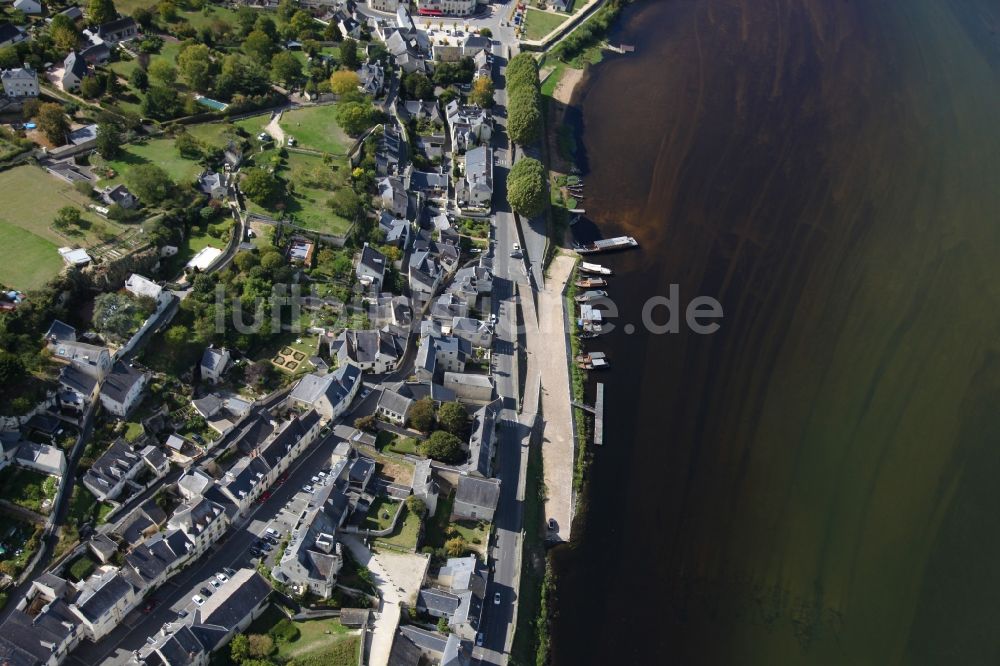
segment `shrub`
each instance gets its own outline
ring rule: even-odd
[[[269,634],[276,643],[288,643],[297,640],[301,633],[298,627],[290,620],[286,618],[281,620],[270,629]]]

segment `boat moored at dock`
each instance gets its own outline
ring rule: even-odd
[[[600,275],[612,275],[612,271],[611,269],[598,264],[585,262],[581,262],[579,270],[585,273]]]
[[[628,236],[620,236],[607,239],[600,239],[586,243],[576,245],[575,250],[581,254],[590,254],[620,250],[636,247],[638,247],[638,242],[634,237]]]

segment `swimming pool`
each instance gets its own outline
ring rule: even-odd
[[[219,101],[209,98],[201,96],[196,99],[201,104],[216,110],[220,111],[224,111],[229,105]]]

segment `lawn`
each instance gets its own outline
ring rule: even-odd
[[[383,543],[413,551],[416,547],[421,525],[421,518],[407,509],[404,504],[402,510],[404,513],[402,520],[398,523],[396,528],[388,537],[380,537],[376,539],[376,543]]]
[[[358,655],[361,644],[359,632],[345,627],[335,618],[311,620],[294,623],[301,633],[296,640],[279,643],[277,655],[279,661],[284,662],[293,661],[301,666],[309,666],[322,664],[326,666],[352,666],[358,663]]]
[[[394,437],[393,440],[388,443],[387,448],[390,451],[402,455],[407,454],[418,455],[417,441],[413,438],[407,437]]]
[[[488,543],[490,527],[487,522],[470,520],[450,521],[454,499],[454,492],[447,497],[439,500],[435,515],[428,520],[423,545],[435,548],[442,548],[447,540],[453,537],[455,532],[467,542],[469,548],[483,553]]]
[[[3,488],[5,498],[9,501],[31,511],[42,514],[47,514],[51,508],[51,504],[44,503],[54,498],[58,487],[58,479],[30,470],[11,465],[0,471],[0,488]]]
[[[386,496],[378,495],[371,505],[367,514],[363,528],[370,530],[381,530],[389,527],[401,504],[401,503],[389,500]]]
[[[189,134],[201,141],[205,144],[217,148],[225,148],[228,144],[230,139],[236,137],[236,126],[230,123],[219,122],[187,126],[187,130]]]
[[[97,232],[102,229],[118,232],[123,228],[113,222],[105,221],[90,212],[86,212],[87,199],[66,182],[53,176],[36,166],[26,165],[0,172],[0,191],[4,192],[3,203],[0,207],[0,236],[4,241],[0,248],[0,282],[15,288],[26,289],[39,287],[59,272],[63,263],[56,249],[63,246],[89,246],[99,242]],[[61,235],[50,226],[59,209],[71,204],[83,211],[82,219],[86,228],[73,235]]]
[[[336,123],[335,116],[336,105],[323,105],[292,110],[284,114],[281,119],[280,124],[285,133],[295,138],[298,147],[316,150],[333,154],[346,155],[347,151],[351,144],[351,140]]]
[[[526,37],[529,40],[538,40],[544,37],[555,28],[563,23],[567,19],[567,15],[554,13],[531,8],[526,9],[525,25]]]
[[[285,218],[302,227],[322,233],[337,235],[345,235],[350,228],[351,222],[333,213],[327,202],[333,195],[333,191],[303,185],[301,176],[304,172],[318,168],[328,168],[320,156],[290,152],[280,174],[289,182],[295,184],[294,195],[286,199]],[[248,200],[248,209],[252,212],[276,218],[281,217],[281,212],[275,209],[266,209]],[[255,163],[261,165],[267,164],[274,151],[266,151],[255,156]],[[347,168],[345,164],[339,164],[339,168]]]
[[[114,176],[101,181],[101,185],[112,185],[125,181],[129,170],[136,166],[144,164],[154,164],[163,168],[174,181],[181,184],[193,182],[204,169],[198,162],[182,158],[174,145],[173,138],[160,138],[141,143],[125,145],[123,154],[114,160],[103,161],[98,157],[91,158],[95,163],[112,169],[116,172]]]

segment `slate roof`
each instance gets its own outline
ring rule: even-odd
[[[77,610],[86,618],[92,622],[96,621],[124,597],[133,592],[132,586],[120,572],[116,570],[102,575],[96,575],[87,580],[83,590],[75,603]]]
[[[353,386],[360,380],[361,370],[353,365],[347,364],[324,376],[312,374],[305,375],[293,389],[290,395],[294,399],[310,405],[315,404],[321,396],[326,396],[332,405],[339,404],[348,394]]]
[[[89,375],[72,365],[62,367],[59,377],[60,384],[66,388],[85,396],[89,396],[97,385],[97,379]]]
[[[133,469],[137,466],[142,464],[141,456],[135,452],[134,448],[123,439],[119,438],[112,443],[109,447],[94,463],[87,471],[83,478],[84,483],[89,487],[107,490],[115,485]]]
[[[362,250],[359,264],[379,274],[384,274],[387,262],[385,255],[366,243]]]
[[[378,402],[378,407],[397,415],[404,416],[407,414],[414,401],[410,398],[392,390],[387,389],[382,392]]]
[[[127,365],[120,360],[114,364],[101,389],[102,396],[124,405],[127,394],[138,383],[144,381],[144,373]]]
[[[83,57],[79,56],[76,51],[71,51],[64,60],[64,67],[65,71],[71,73],[80,79],[84,78],[87,73],[87,64]],[[0,41],[2,41],[2,36],[0,36]]]
[[[433,611],[448,616],[453,615],[460,605],[460,600],[458,596],[446,591],[433,588],[424,588],[419,591],[417,602],[418,606],[425,608],[429,611]]]
[[[495,511],[500,493],[500,480],[461,475],[459,479],[454,502],[460,502],[474,506],[489,508]]]

